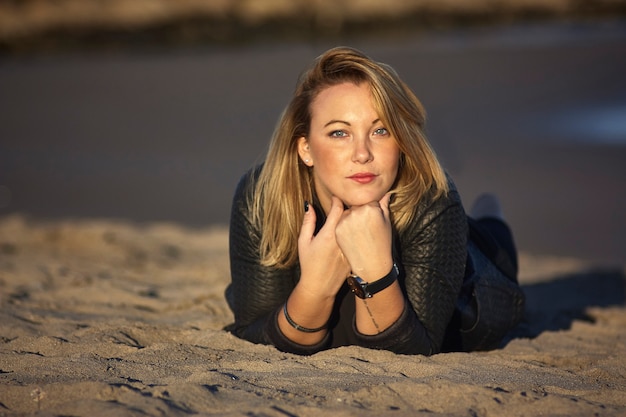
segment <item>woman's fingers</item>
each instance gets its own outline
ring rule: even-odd
[[[328,229],[334,231],[338,223],[341,219],[344,211],[344,205],[342,201],[338,198],[332,195],[331,200],[331,206],[324,227],[328,227]]]
[[[389,217],[389,206],[391,193],[387,193],[379,200],[361,206],[353,207],[345,211],[336,229],[337,242],[348,261],[353,272],[365,278],[376,279],[386,274],[392,265],[392,253],[391,249],[392,243],[391,223]]]
[[[390,215],[389,207],[391,199],[392,194],[391,192],[387,192],[381,199],[379,202],[380,207],[383,213],[384,217],[387,222],[389,221]]]
[[[300,243],[306,243],[311,241],[315,232],[316,222],[316,216],[315,211],[307,200],[304,204],[304,208],[305,212],[302,225],[299,236]]]

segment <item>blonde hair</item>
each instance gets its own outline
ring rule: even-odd
[[[391,205],[392,221],[396,230],[401,232],[410,224],[416,206],[425,193],[434,190],[433,198],[437,198],[448,191],[446,176],[424,134],[425,112],[422,104],[391,67],[374,61],[359,51],[348,47],[337,47],[326,52],[316,59],[310,69],[303,73],[299,80],[291,101],[282,113],[274,132],[263,167],[250,197],[252,209],[251,221],[262,229],[260,249],[262,265],[283,268],[293,266],[298,260],[297,242],[304,213],[304,201],[313,201],[314,187],[311,169],[301,162],[297,150],[298,138],[308,136],[311,118],[310,106],[315,97],[325,88],[346,82],[358,84],[365,82],[370,85],[375,107],[386,127],[395,137],[401,152],[399,171],[393,188],[394,198]]]

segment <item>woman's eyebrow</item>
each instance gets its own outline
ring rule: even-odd
[[[352,126],[351,125],[350,123],[346,121],[333,119],[334,120],[331,120],[324,125],[324,127],[326,127],[332,124],[336,123],[340,123],[344,124],[348,126]]]
[[[324,125],[324,127],[326,127],[332,124],[336,123],[340,123],[344,124],[348,126],[352,126],[351,125],[349,122],[341,120],[340,120],[335,119],[331,120]],[[380,118],[376,119],[372,122],[372,125],[374,125],[382,120],[378,119]]]

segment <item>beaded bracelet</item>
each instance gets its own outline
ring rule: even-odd
[[[287,309],[287,303],[285,303],[283,307],[283,312],[286,319],[289,324],[294,328],[299,331],[307,333],[313,333],[318,332],[327,328],[327,323],[322,326],[317,328],[308,328],[298,325],[289,315]]]

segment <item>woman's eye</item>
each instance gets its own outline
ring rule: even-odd
[[[379,128],[374,131],[375,136],[376,135],[386,135],[388,134],[388,130],[385,128]]]
[[[345,131],[339,130],[337,130],[330,133],[330,136],[336,138],[342,138],[347,136],[347,134]]]

